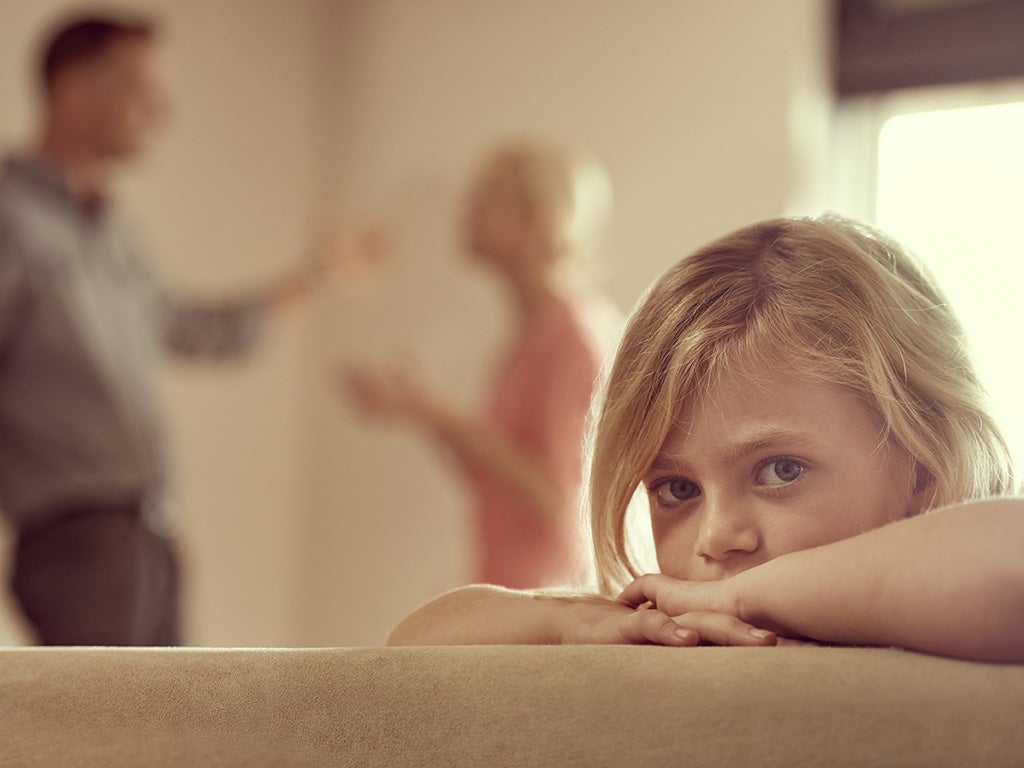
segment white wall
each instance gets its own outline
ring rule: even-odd
[[[256,358],[224,371],[174,366],[167,371],[168,410],[181,470],[184,534],[189,553],[192,641],[211,644],[375,644],[402,614],[432,594],[458,583],[467,572],[466,499],[446,464],[413,435],[361,425],[330,388],[332,371],[340,361],[418,356],[430,377],[468,407],[478,406],[506,317],[493,285],[460,262],[453,232],[463,178],[472,159],[495,139],[526,134],[576,141],[606,161],[616,186],[617,208],[605,259],[608,292],[625,309],[666,265],[703,241],[756,218],[818,208],[827,131],[824,0],[484,0],[135,0],[167,17],[178,119],[157,154],[131,179],[125,194],[150,239],[158,265],[179,284],[213,292],[254,285],[288,263],[320,208],[334,209],[356,224],[382,216],[399,240],[398,257],[390,274],[361,290],[321,298],[311,311],[277,325]],[[0,138],[11,139],[28,129],[27,43],[63,0],[0,0]]]

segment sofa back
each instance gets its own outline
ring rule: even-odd
[[[0,651],[0,766],[153,766],[159,768],[321,766],[752,766],[1024,766],[1024,665],[993,665],[954,661],[896,650],[800,647],[778,648],[536,647],[473,647],[369,649],[12,649]]]

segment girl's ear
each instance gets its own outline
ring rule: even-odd
[[[907,503],[905,511],[905,517],[911,517],[921,514],[932,507],[935,493],[935,482],[933,476],[915,461],[912,466],[912,478],[914,482],[913,489]]]

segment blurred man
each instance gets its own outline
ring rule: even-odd
[[[164,119],[168,108],[159,72],[157,29],[147,20],[84,18],[61,27],[45,46],[39,72],[44,108],[39,134],[30,150],[6,158],[0,171],[0,502],[15,531],[12,590],[42,644],[170,645],[179,643],[176,559],[166,520],[167,480],[161,427],[151,379],[152,364],[161,347],[178,354],[219,358],[238,356],[250,348],[270,310],[304,295],[312,273],[308,271],[263,294],[217,306],[189,304],[168,296],[149,275],[109,198],[111,177],[121,164],[139,155]]]

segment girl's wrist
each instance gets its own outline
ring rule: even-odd
[[[545,642],[552,644],[582,644],[618,642],[623,641],[608,639],[617,636],[617,630],[612,629],[611,624],[634,611],[615,600],[598,594],[564,593],[560,595],[541,595],[547,602],[545,626],[548,636]]]
[[[724,581],[725,589],[723,599],[727,606],[727,612],[757,627],[774,630],[774,625],[764,600],[765,574],[762,569],[769,563],[742,572]]]
[[[571,642],[571,629],[575,621],[577,621],[572,598],[565,596],[540,593],[533,596],[540,607],[538,614],[540,618],[537,628],[538,642],[545,645],[562,645]]]
[[[536,644],[551,645],[578,644],[580,635],[580,629],[586,622],[586,612],[594,610],[590,602],[594,598],[565,593],[541,592],[532,593],[531,599],[535,601],[537,622],[532,633]]]

